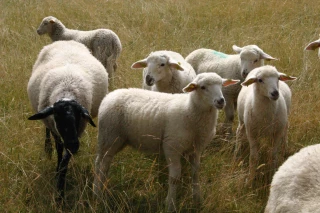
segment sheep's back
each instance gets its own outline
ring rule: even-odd
[[[297,153],[290,157],[288,159],[278,170],[274,176],[271,185],[270,195],[267,206],[268,212],[281,212],[285,209],[289,212],[314,212],[312,211],[304,211],[310,209],[319,209],[320,207],[319,203],[320,199],[320,158],[319,160],[320,152],[320,144],[315,144],[302,149]]]

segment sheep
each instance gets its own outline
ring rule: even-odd
[[[249,141],[250,156],[249,157],[249,174],[248,185],[252,184],[254,179],[256,177],[256,171],[259,165],[264,165],[264,163],[271,168],[270,175],[277,168],[279,151],[281,147],[285,148],[287,141],[288,117],[291,100],[291,91],[289,87],[284,81],[294,80],[297,78],[278,72],[275,67],[268,65],[253,69],[242,84],[242,88],[237,99],[238,107],[237,105],[239,123],[236,134],[236,146],[235,155],[237,156],[240,151],[242,141],[246,139]],[[267,162],[263,162],[260,155],[260,164],[259,163],[259,153],[262,153],[267,151],[268,159],[273,160],[271,165]],[[266,175],[264,180],[269,181],[270,176]],[[280,150],[284,152],[286,150]]]
[[[306,213],[319,212],[320,208],[320,184],[319,186],[320,178],[320,162],[319,158],[320,152],[320,145],[316,144],[303,148],[297,153],[287,159],[275,174],[272,181],[268,201],[265,209],[265,213],[282,213],[286,212],[295,213]]]
[[[320,47],[320,39],[316,40],[308,44],[305,48],[305,50],[315,50]],[[318,56],[320,59],[320,48],[318,52]]]
[[[193,199],[195,204],[199,206],[200,200],[200,195],[199,176],[198,172],[200,165],[200,156],[201,152],[212,139],[215,134],[215,129],[218,113],[217,109],[221,109],[225,106],[225,101],[221,91],[221,87],[231,85],[239,82],[239,80],[231,80],[223,79],[215,73],[204,73],[199,75],[182,90],[189,94],[174,94],[162,93],[135,88],[115,90],[107,95],[100,105],[98,118],[99,128],[97,154],[95,165],[94,192],[98,195],[100,195],[106,181],[108,171],[113,157],[123,148],[128,145],[147,153],[159,153],[163,154],[167,162],[169,170],[169,188],[166,200],[167,208],[170,211],[176,210],[176,191],[177,183],[181,175],[181,166],[180,159],[182,155],[186,155],[190,156],[192,167],[192,173]]]
[[[50,138],[50,131],[55,140],[58,159],[57,170],[57,187],[59,195],[57,200],[62,201],[64,196],[65,179],[69,160],[79,149],[79,138],[85,129],[87,122],[94,126],[95,125],[91,117],[97,116],[99,106],[103,98],[108,93],[108,74],[103,66],[90,52],[83,44],[73,41],[58,41],[44,47],[41,51],[33,67],[32,74],[29,80],[27,88],[28,95],[33,109],[36,113],[28,118],[30,120],[42,120],[46,127],[46,136]],[[46,143],[50,142],[50,139],[46,138]],[[62,153],[65,148],[65,154]]]
[[[143,73],[143,88],[149,90],[162,92],[169,93],[183,93],[182,89],[186,86],[196,77],[196,73],[190,64],[186,62],[180,54],[176,52],[162,50],[164,51],[157,51],[150,53],[148,57],[144,59],[138,61],[132,64],[131,68],[135,69],[140,68],[144,68]]]
[[[228,78],[239,79],[242,83],[245,78],[251,70],[264,64],[264,60],[278,60],[267,54],[261,49],[255,45],[250,45],[242,47],[243,48],[233,45],[233,50],[238,54],[230,55],[213,50],[209,49],[198,49],[192,52],[186,57],[186,61],[192,65],[197,74],[205,72],[214,72],[218,74],[224,78]],[[226,100],[226,106],[224,109],[225,114],[225,118],[223,126],[223,130],[230,139],[233,134],[232,131],[232,126],[234,119],[234,112],[236,108],[236,104],[237,98],[241,88],[241,84],[237,84],[229,87],[223,88],[223,94]]]
[[[109,78],[113,78],[114,74],[117,69],[117,61],[119,57],[122,50],[122,46],[119,38],[116,33],[111,30],[107,29],[99,29],[88,31],[84,31],[69,29],[63,25],[61,21],[56,18],[52,16],[48,16],[43,19],[40,25],[37,30],[37,33],[40,35],[48,34],[52,41],[65,40],[74,40],[83,44],[87,46],[91,50],[93,55],[101,62],[106,69],[109,75]]]

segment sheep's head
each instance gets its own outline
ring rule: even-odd
[[[222,93],[222,87],[232,85],[237,83],[241,80],[225,79],[221,78],[218,74],[214,73],[200,73],[202,74],[198,74],[196,78],[183,89],[184,92],[193,92],[200,98],[197,100],[210,106],[213,106],[218,109],[220,109],[224,108],[225,104],[225,100]]]
[[[132,64],[131,68],[145,68],[144,73],[144,80],[148,86],[152,86],[158,82],[159,81],[166,79],[170,81],[172,77],[172,72],[174,72],[177,70],[182,71],[185,69],[180,65],[182,64],[171,57],[167,55],[162,53],[155,52],[153,53],[152,53],[146,58],[142,60],[138,61],[133,64]]]
[[[264,65],[264,61],[262,60],[278,60],[267,54],[257,46],[255,45],[250,45],[242,47],[242,48],[235,45],[233,45],[233,50],[239,54],[240,54],[241,64],[241,76],[244,78],[254,69],[263,65]]]
[[[271,100],[277,100],[279,97],[279,80],[283,81],[294,80],[296,79],[296,77],[292,77],[287,75],[283,73],[278,72],[276,68],[272,66],[265,66],[254,69],[247,78],[241,85],[244,86],[248,86],[252,84],[256,85],[255,86],[255,92],[256,92],[270,99]]]
[[[54,27],[54,25],[58,20],[58,19],[52,16],[47,16],[49,17],[45,17],[42,21],[39,27],[38,26],[37,32],[39,35],[48,34],[50,35],[53,31]]]
[[[96,126],[92,120],[91,117],[86,109],[75,101],[68,99],[63,99],[54,103],[53,106],[48,107],[28,118],[30,120],[35,120],[44,119],[53,114],[56,128],[63,140],[65,145],[65,148],[69,149],[71,153],[75,153],[79,147],[79,142],[78,138],[79,136],[79,131],[83,126],[83,122],[81,122],[81,119],[86,119],[92,126]]]

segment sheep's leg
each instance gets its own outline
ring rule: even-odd
[[[46,128],[46,132],[45,147],[45,151],[47,155],[47,156],[50,160],[52,157],[52,152],[53,152],[51,140],[50,135],[50,129]]]
[[[243,151],[241,150],[245,150],[245,148],[243,148],[243,142],[245,141],[246,133],[246,129],[244,123],[240,123],[240,121],[236,132],[236,142],[235,147],[234,158],[235,160],[244,153],[241,152]]]
[[[279,155],[280,155],[284,154],[286,150],[280,150],[282,145],[286,146],[285,145],[285,141],[287,137],[287,131],[286,127],[282,133],[282,131],[274,137],[274,141],[272,151],[272,157],[271,155],[272,162],[270,174],[268,178],[270,182],[272,179],[273,174],[275,173],[279,165]],[[285,147],[283,148],[285,149]]]
[[[199,180],[200,159],[200,153],[195,153],[190,157],[191,161],[192,171],[192,190],[193,200],[194,204],[197,209],[200,207],[201,199],[200,189]]]
[[[170,151],[170,153],[166,152],[166,150],[165,149],[165,154],[166,160],[168,164],[169,170],[169,181],[168,179],[169,185],[168,194],[166,198],[166,205],[169,212],[177,211],[176,210],[176,197],[177,185],[180,179],[181,175],[181,167],[180,156],[178,153]]]
[[[250,149],[249,166],[249,178],[248,183],[250,186],[253,182],[256,176],[256,170],[258,166],[259,156],[259,146],[258,141],[255,140],[251,140],[249,141],[250,145]]]
[[[125,141],[121,139],[118,138],[114,140],[112,144],[103,145],[105,144],[100,145],[97,157],[95,163],[95,175],[93,187],[96,195],[100,195],[103,189],[107,179],[107,175],[112,161],[115,155],[124,148],[125,144]]]
[[[225,115],[225,120],[223,126],[223,130],[226,135],[227,133],[227,137],[230,138],[232,137],[232,126],[234,119],[234,101],[230,98],[226,98],[226,105],[224,109]]]
[[[62,160],[63,150],[64,146],[63,148],[63,142],[62,144],[61,138],[54,133],[52,131],[52,134],[55,140],[55,144],[57,153],[57,159],[58,159],[57,163],[57,167],[56,171],[58,172],[59,171],[59,167]]]

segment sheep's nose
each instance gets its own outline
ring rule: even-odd
[[[279,96],[279,92],[276,90],[272,92],[271,95],[273,99],[277,99]]]
[[[220,99],[216,102],[220,105],[224,104],[225,101],[224,98],[222,98]]]
[[[147,75],[146,78],[146,83],[148,86],[152,86],[154,83],[154,78],[153,78],[149,75]]]
[[[247,69],[244,69],[242,72],[242,77],[245,78],[247,77],[248,73]]]

